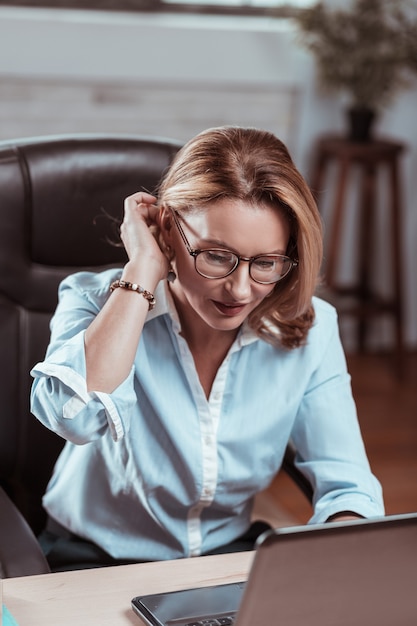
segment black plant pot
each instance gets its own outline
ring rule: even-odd
[[[349,140],[357,142],[369,142],[372,138],[373,125],[376,117],[376,114],[374,110],[364,107],[352,107],[347,110],[347,114],[349,127],[348,136]]]

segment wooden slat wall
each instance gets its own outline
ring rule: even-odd
[[[182,82],[146,82],[140,83],[108,81],[90,81],[69,79],[19,78],[0,76],[0,139],[75,132],[121,132],[171,137],[185,141],[203,129],[224,124],[235,124],[245,126],[257,126],[272,130],[290,147],[294,142],[298,97],[297,89],[291,87],[273,88],[265,85]]]

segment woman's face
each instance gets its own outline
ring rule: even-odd
[[[241,261],[235,271],[224,278],[208,279],[199,275],[195,269],[194,259],[189,253],[174,221],[171,218],[171,227],[167,235],[175,256],[173,262],[178,278],[171,286],[181,317],[189,322],[196,320],[215,330],[228,331],[237,329],[247,317],[273,289],[274,285],[257,283],[249,276],[249,262]],[[262,254],[286,254],[290,231],[288,221],[283,212],[265,205],[257,207],[245,202],[228,199],[224,199],[207,206],[204,211],[182,214],[180,223],[192,249],[223,248],[244,257],[252,257]]]

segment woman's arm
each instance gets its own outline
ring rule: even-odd
[[[114,439],[121,439],[128,428],[133,404],[137,401],[133,388],[132,367],[149,305],[148,301],[140,294],[120,288],[109,294],[110,283],[120,276],[120,270],[111,270],[98,274],[86,272],[70,276],[61,283],[59,291],[59,303],[51,322],[51,336],[45,360],[34,367],[31,373],[34,378],[31,396],[31,410],[44,425],[73,443],[82,444],[101,437],[109,427]],[[153,290],[166,271],[167,262],[149,228],[157,220],[157,209],[154,205],[155,198],[148,194],[138,193],[126,199],[124,221],[120,232],[129,258],[121,276],[124,280],[141,284],[149,291]]]
[[[85,350],[87,390],[111,393],[125,380],[131,370],[150,303],[140,293],[120,288],[114,290],[102,309],[87,329],[85,335]],[[122,280],[137,284],[153,294],[158,283],[167,273],[167,261],[149,227],[156,223],[158,210],[154,204],[156,198],[148,194],[140,192],[125,199],[125,212],[121,230],[121,236],[130,260],[123,269]]]
[[[291,436],[297,451],[295,462],[314,487],[314,513],[311,522],[321,522],[384,515],[381,486],[370,469],[359,425],[344,354],[339,335],[336,314],[327,304],[318,302],[316,312],[316,322],[309,335],[310,349],[316,356],[316,365],[298,412]]]
[[[34,379],[31,392],[31,411],[43,424],[64,438],[78,444],[90,442],[102,436],[110,428],[113,439],[120,439],[129,427],[132,408],[137,400],[133,385],[133,370],[111,396],[104,393],[87,391],[84,339],[85,332],[109,298],[108,284],[120,277],[121,269],[113,269],[101,273],[81,272],[68,276],[59,286],[59,302],[51,323],[51,335],[45,359],[33,367],[31,374]]]

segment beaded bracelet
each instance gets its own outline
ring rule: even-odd
[[[148,302],[149,307],[149,311],[155,307],[156,301],[154,295],[150,292],[146,290],[138,284],[122,280],[116,280],[111,284],[110,288],[110,292],[112,292],[117,288],[121,288],[136,292],[142,295]]]

